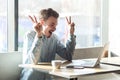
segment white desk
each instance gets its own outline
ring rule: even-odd
[[[65,69],[67,68],[55,69],[57,70],[52,69],[52,66],[50,65],[40,65],[26,64],[20,64],[19,67],[28,68],[33,68],[38,70],[42,72],[48,73],[52,75],[66,78],[70,80],[77,80],[78,76],[82,76],[89,75],[94,74],[92,75],[97,74],[103,74],[112,72],[116,72],[120,71],[120,67],[118,66],[108,65],[104,64],[100,64],[100,66],[96,68],[91,68],[77,69],[67,69],[69,68]]]

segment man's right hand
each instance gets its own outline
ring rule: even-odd
[[[37,35],[37,37],[41,37],[42,35],[42,26],[40,22],[38,22],[36,17],[35,16],[33,17],[29,15],[29,17],[33,23],[33,27]]]

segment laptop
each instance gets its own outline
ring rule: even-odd
[[[101,63],[106,64],[118,66],[120,66],[120,58],[118,57],[110,57],[108,58],[103,59],[102,58]]]
[[[98,66],[100,63],[101,58],[102,58],[106,51],[107,49],[108,51],[108,43],[106,43],[102,49],[100,51],[97,58],[91,59],[84,59],[72,60],[72,63],[71,63],[67,65],[66,64],[66,68],[70,68],[79,67],[77,68],[82,67],[91,67],[92,68]]]

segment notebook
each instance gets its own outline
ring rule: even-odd
[[[72,63],[68,64],[66,67],[66,68],[77,67],[95,67],[100,64],[100,61],[103,56],[104,55],[106,50],[108,50],[108,43],[106,43],[102,49],[100,51],[97,58],[93,59],[83,59],[73,60]]]

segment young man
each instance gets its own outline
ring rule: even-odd
[[[34,30],[28,32],[25,36],[24,44],[23,49],[23,63],[28,64],[37,64],[39,62],[50,62],[55,59],[55,55],[57,54],[63,58],[67,60],[72,60],[72,56],[74,51],[76,42],[74,32],[74,27],[75,25],[72,21],[71,23],[71,18],[70,16],[69,21],[67,17],[66,18],[67,22],[69,27],[70,27],[70,36],[66,44],[66,46],[60,42],[54,33],[53,33],[56,29],[56,28],[58,21],[59,14],[54,10],[50,8],[46,9],[42,9],[39,14],[39,20],[38,22],[35,16],[33,17],[29,16],[34,25],[33,26]],[[33,69],[23,69],[22,73],[21,74],[21,80],[49,80],[51,79],[50,76],[44,73],[37,71]]]

